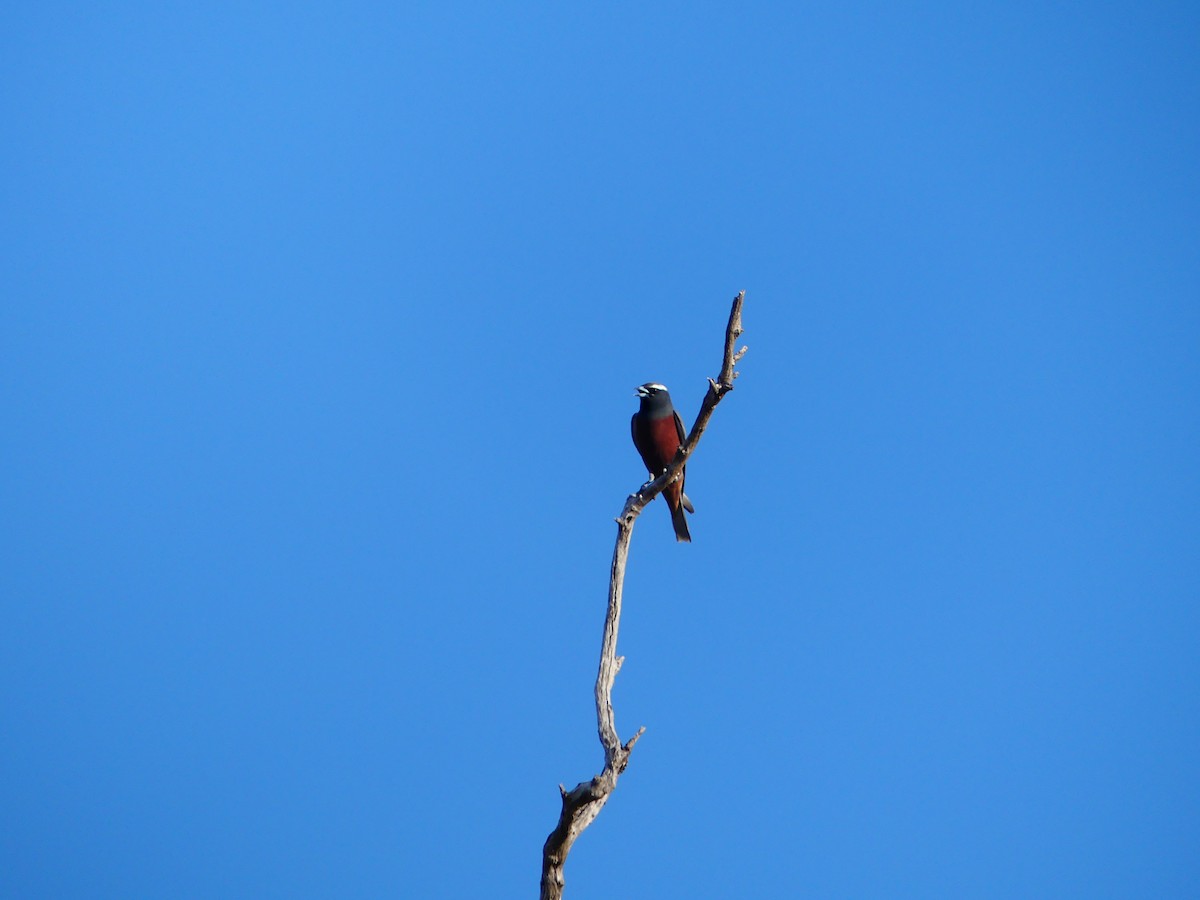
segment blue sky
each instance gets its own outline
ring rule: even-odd
[[[676,545],[661,502],[648,507],[634,534],[615,699],[621,736],[648,727],[611,803],[575,847],[566,868],[568,897],[1183,897],[1200,893],[1200,664],[1197,657],[1200,246],[1200,12],[1191,4],[437,4],[24,4],[1,13],[0,284],[1,503],[0,892],[13,897],[529,897],[536,891],[540,848],[558,813],[558,785],[590,778],[602,765],[591,698],[616,512],[644,475],[628,434],[637,383],[664,381],[689,420],[718,366],[730,298],[747,290],[744,373],[688,466],[694,544]]]

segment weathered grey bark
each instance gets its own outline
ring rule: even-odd
[[[568,791],[561,784],[562,807],[558,823],[544,844],[540,900],[562,900],[565,860],[576,838],[596,817],[607,801],[628,763],[633,746],[645,731],[643,726],[623,745],[617,733],[611,691],[624,658],[616,655],[624,576],[634,522],[645,506],[677,478],[702,435],[717,404],[734,386],[735,366],[745,353],[746,346],[735,352],[737,338],[742,334],[741,314],[744,297],[743,290],[734,299],[726,330],[723,361],[718,380],[709,379],[709,387],[698,415],[687,437],[668,470],[628,498],[617,521],[618,531],[611,567],[608,605],[595,691],[599,738],[604,749],[605,763],[600,774]]]

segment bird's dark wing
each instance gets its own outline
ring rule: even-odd
[[[634,445],[647,468],[653,474],[650,461],[647,458],[647,454],[646,443],[643,439],[639,427],[639,421],[640,417],[639,413],[634,413],[631,419],[631,434]]]
[[[680,486],[681,498],[682,505],[689,512],[695,513],[695,511],[689,498],[683,492],[683,488],[686,476],[686,466],[684,466],[684,473],[679,482]],[[681,418],[676,410],[673,414],[679,441],[681,446],[685,442],[686,436]]]

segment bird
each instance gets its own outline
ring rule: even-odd
[[[684,440],[685,433],[682,421],[674,408],[667,388],[662,384],[650,382],[637,387],[636,391],[640,401],[640,407],[631,420],[632,440],[653,480],[666,471]],[[695,513],[692,503],[683,490],[685,468],[679,478],[662,491],[669,507],[677,542],[691,542],[685,511]]]

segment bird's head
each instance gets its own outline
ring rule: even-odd
[[[648,414],[654,417],[670,414],[673,409],[671,398],[666,387],[659,383],[647,383],[637,387],[637,393],[640,399],[640,408],[643,414]]]
[[[639,398],[645,399],[661,395],[668,396],[668,390],[664,385],[657,383],[647,383],[637,387],[636,391]]]

